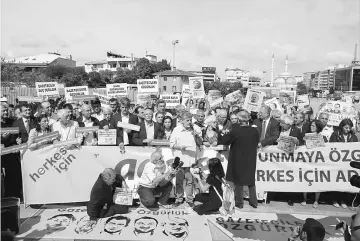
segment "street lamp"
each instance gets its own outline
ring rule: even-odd
[[[173,42],[172,40],[173,48],[173,57],[172,70],[173,72],[175,65],[175,45],[179,43],[179,40],[174,40]]]

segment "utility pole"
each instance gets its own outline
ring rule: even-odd
[[[172,67],[172,71],[174,71],[175,63],[175,45],[179,43],[179,40],[174,40],[173,42],[172,40],[173,48],[173,60]]]

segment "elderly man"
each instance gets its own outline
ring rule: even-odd
[[[333,127],[328,125],[329,118],[329,114],[324,112],[322,112],[321,114],[320,112],[319,118],[318,118],[321,123],[323,127],[321,134],[326,137],[327,140],[330,140],[330,138],[334,130],[333,131]]]
[[[217,120],[217,128],[216,128],[219,135],[222,135],[228,133],[230,130],[231,132],[232,124],[230,120],[228,120],[228,114],[226,109],[219,109],[217,112],[216,116]]]
[[[309,132],[310,130],[310,124],[306,122],[305,121],[305,114],[302,112],[296,112],[294,116],[294,125],[300,130],[302,138],[306,135],[305,134]]]
[[[170,139],[170,146],[173,150],[173,155],[179,157],[184,162],[183,166],[176,176],[176,201],[174,205],[178,206],[182,203],[184,194],[184,179],[186,179],[186,185],[185,189],[186,195],[186,201],[190,207],[194,207],[193,200],[193,177],[190,171],[190,167],[195,163],[199,149],[203,142],[201,129],[197,126],[192,124],[192,115],[188,112],[184,112],[181,116],[181,124],[174,128],[173,132]]]
[[[143,172],[139,181],[139,186],[137,192],[138,192],[141,204],[146,207],[152,207],[156,205],[155,196],[161,193],[158,204],[160,206],[166,206],[173,186],[170,180],[171,174],[175,176],[175,172],[172,170],[169,171],[164,161],[162,153],[160,151],[156,151],[151,154],[150,161],[145,166]]]
[[[78,122],[80,128],[81,127],[86,127],[99,126],[99,122],[97,118],[91,116],[91,109],[90,105],[84,104],[81,108],[82,116],[75,120]],[[86,132],[82,133],[83,137],[82,145],[87,145],[85,146],[92,145],[97,145],[97,137],[96,132]]]
[[[94,117],[99,120],[97,121],[102,121],[104,119],[104,115],[101,110],[101,103],[99,99],[97,97],[96,99],[91,101],[91,105],[93,112],[92,117]]]
[[[58,131],[60,135],[58,139],[53,142],[54,144],[60,141],[63,141],[73,139],[77,139],[79,144],[81,144],[82,140],[82,136],[76,137],[76,130],[79,126],[78,122],[77,122],[70,120],[70,113],[68,110],[64,109],[60,109],[57,114],[59,118],[59,121],[53,124],[52,127],[52,131]]]
[[[165,116],[171,116],[169,117],[173,118],[172,114],[168,112],[167,113],[165,109],[166,107],[166,102],[164,100],[160,99],[159,99],[156,104],[156,108],[157,112],[154,113],[153,121],[156,122],[156,114],[159,112],[165,113]]]
[[[184,106],[180,104],[181,105],[177,105],[175,108],[176,115],[173,117],[173,121],[172,126],[175,127],[179,124],[181,123],[181,121],[180,116],[181,116],[184,111],[185,113],[185,108]]]
[[[294,125],[294,120],[290,115],[284,114],[280,117],[280,125],[281,129],[280,136],[289,136],[297,138],[298,142],[298,145],[304,145],[304,141],[300,129],[295,126]]]
[[[99,129],[107,129],[105,130],[109,129],[110,123],[112,112],[112,110],[110,108],[106,107],[104,107],[103,110],[104,119],[99,122]]]
[[[269,106],[262,106],[259,112],[258,113],[259,119],[254,120],[254,124],[256,125],[260,135],[260,142],[258,146],[261,147],[259,148],[264,147],[275,144],[279,136],[280,132],[280,126],[278,121],[273,118],[270,117],[271,109]]]
[[[206,127],[205,122],[204,124],[205,118],[205,111],[200,109],[199,108],[196,112],[194,125],[196,125],[202,130],[204,130]]]
[[[161,128],[161,124],[154,122],[153,121],[152,116],[153,118],[153,113],[152,109],[148,108],[146,108],[144,114],[144,121],[140,123],[140,131],[138,132],[134,132],[132,138],[132,143],[137,146],[141,146],[146,145],[153,139],[157,139],[159,134],[160,134]]]
[[[123,214],[128,212],[128,207],[123,205],[114,204],[113,198],[117,176],[121,178],[120,176],[116,174],[114,170],[110,168],[106,168],[99,176],[96,181],[91,191],[90,197],[90,201],[88,202],[87,209],[87,213],[89,216],[91,221],[95,222],[99,218],[109,217],[118,214]]]
[[[282,112],[280,110],[276,109],[275,109],[271,111],[271,118],[273,118],[278,121],[280,121],[280,116],[281,118]]]
[[[51,118],[52,114],[52,110],[50,102],[46,101],[45,101],[41,103],[41,112],[47,116],[48,117],[49,125],[50,126],[56,122],[55,120]]]

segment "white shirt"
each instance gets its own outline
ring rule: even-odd
[[[129,140],[127,132],[123,129],[123,141],[124,145],[128,145],[129,144]],[[125,116],[121,115],[122,121],[120,122],[129,123],[129,115]]]
[[[289,137],[290,136],[291,128],[288,129],[290,130],[285,131],[281,131],[280,134],[280,136],[284,136]]]
[[[325,136],[328,141],[330,140],[331,135],[333,132],[333,128],[332,126],[328,126],[328,125],[324,127],[321,133],[324,137]]]
[[[94,117],[98,119],[100,121],[102,121],[104,119],[104,115],[101,111],[99,114],[95,113],[92,114],[92,117]]]
[[[94,133],[92,132],[87,135],[87,136],[84,140],[84,144],[85,146],[89,146],[89,145],[91,146],[94,140]],[[84,116],[83,118],[83,122],[86,128],[87,127],[92,127],[93,125],[93,121],[92,123],[91,119],[87,120],[86,121]]]
[[[197,156],[198,151],[199,151],[197,146],[196,145],[195,139],[190,130],[186,130],[182,124],[180,125],[175,127],[170,138],[170,148],[172,148],[173,155],[174,157],[176,156],[180,157],[181,161],[185,162],[184,163],[183,167],[189,167],[193,164],[195,163]],[[185,150],[186,151],[181,150],[177,150],[173,149],[175,145],[185,146],[190,147]],[[201,135],[201,128],[196,125],[194,125],[194,130],[200,137]]]
[[[154,139],[154,122],[151,123],[153,124],[148,124],[147,121],[144,121],[145,127],[146,129],[147,139]]]
[[[27,126],[29,129],[27,130],[29,134],[30,130],[30,119],[28,119],[22,118],[25,128],[25,130]]]
[[[260,123],[263,124],[263,121],[265,121],[265,130],[264,130],[266,134],[266,132],[267,128],[270,121],[270,118],[266,119],[268,120],[264,120]]]
[[[154,179],[159,176],[162,175],[162,171],[155,167],[157,166],[151,162],[148,162],[145,166],[143,172],[139,181],[139,185],[150,188],[155,188],[156,186],[153,182]],[[167,168],[164,170],[163,170],[165,173]]]
[[[52,131],[58,131],[60,135],[60,141],[70,140],[71,139],[75,139],[76,137],[76,128],[80,127],[79,126],[78,123],[73,121],[69,121],[69,122],[66,126],[62,125],[60,121],[58,121],[52,125]]]

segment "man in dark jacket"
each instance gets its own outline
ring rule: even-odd
[[[90,105],[84,104],[81,108],[82,112],[82,116],[76,119],[79,125],[79,127],[84,127],[99,126],[99,122],[96,118],[91,116],[91,109]],[[96,145],[97,143],[97,136],[96,132],[91,132],[87,133],[83,133],[83,138],[82,145]]]
[[[140,125],[140,131],[138,132],[134,132],[132,138],[132,143],[137,146],[141,146],[146,145],[153,139],[157,139],[159,134],[160,134],[161,126],[159,123],[154,123],[152,118],[153,114],[152,110],[148,108],[144,112],[144,120]]]
[[[117,176],[114,170],[110,168],[106,168],[99,176],[94,185],[91,191],[90,197],[90,201],[88,202],[87,209],[87,213],[89,216],[91,221],[95,221],[99,218],[109,217],[118,214],[123,214],[128,212],[128,207],[126,206],[115,204],[113,202],[114,189],[115,185]]]
[[[256,119],[253,124],[256,125],[260,135],[260,140],[259,147],[264,147],[275,144],[279,136],[280,132],[280,126],[278,121],[273,118],[270,117],[271,109],[269,106],[262,106],[259,111],[258,115],[260,119]]]

